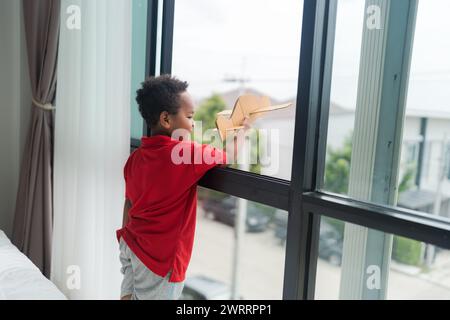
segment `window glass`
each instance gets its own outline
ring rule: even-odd
[[[285,245],[287,225],[287,212],[203,188],[199,188],[196,234],[193,253],[187,274],[185,287],[182,299],[229,299],[233,296],[239,299],[282,299],[285,252]],[[236,222],[237,217],[242,217],[240,221],[244,221],[241,229]]]
[[[146,66],[147,17],[147,9],[148,1],[144,0],[133,0],[132,9],[132,59],[131,82],[131,138],[140,140],[143,134],[143,120],[139,112],[137,103],[135,99],[136,97],[136,92],[145,78]]]
[[[450,22],[446,17],[446,13],[450,8],[450,2],[443,0],[430,0],[428,1],[419,1],[412,58],[407,104],[407,113],[403,140],[405,146],[408,142],[415,144],[417,151],[415,161],[411,162],[407,161],[407,151],[403,147],[402,154],[399,205],[428,213],[450,218],[450,185],[448,152],[450,143],[450,62],[448,58],[450,54],[450,40],[446,33],[450,26]]]
[[[272,112],[254,122],[253,127],[260,130],[255,142],[253,139],[250,147],[252,156],[250,167],[236,166],[236,168],[290,180],[292,158],[296,95],[298,74],[303,1],[291,0],[276,1],[272,0],[225,1],[219,0],[194,0],[190,1],[177,1],[175,7],[174,40],[172,74],[190,83],[189,90],[197,104],[195,120],[202,122],[202,132],[215,127],[215,119],[218,112],[233,108],[238,97],[245,94],[269,97],[273,105],[294,102],[290,108]],[[204,142],[210,142],[206,136]]]
[[[389,206],[398,206],[446,218],[450,217],[450,202],[447,160],[448,137],[450,130],[450,108],[449,100],[450,76],[449,69],[450,41],[446,35],[450,22],[444,17],[450,4],[442,0],[419,1],[417,8],[410,2],[340,0],[338,6],[328,129],[327,142],[326,166],[321,189],[363,201]],[[322,217],[318,252],[319,256],[316,283],[316,299],[448,299],[450,292],[446,277],[449,265],[449,252],[431,245],[332,219]]]
[[[323,216],[321,220],[315,295],[315,299],[342,299],[345,292],[352,282],[362,283],[363,291],[384,290],[386,294],[385,299],[394,300],[416,300],[429,299],[446,300],[450,299],[450,251],[438,247],[400,236],[392,235],[392,252],[388,255],[389,261],[387,268],[383,268],[378,265],[366,264],[365,275],[356,271],[350,279],[344,276],[344,268],[351,268],[363,259],[357,249],[353,252],[345,252],[344,246],[346,227],[344,222]],[[368,229],[369,232],[375,232],[375,230]]]
[[[443,0],[420,1],[416,12],[412,10],[411,20],[416,16],[416,25],[408,29],[405,24],[406,19],[396,5],[391,4],[397,18],[389,23],[387,11],[389,1],[367,1],[341,0],[338,4],[330,109],[327,142],[326,166],[322,190],[345,195],[365,201],[386,205],[393,205],[450,218],[450,189],[448,151],[450,131],[450,38],[446,36],[450,21],[444,17],[450,8],[450,2]],[[401,46],[391,45],[389,37],[400,32],[407,34],[404,30],[411,30],[411,38],[405,36],[404,43],[412,43],[412,55]],[[391,78],[383,76],[393,63],[400,66],[404,62],[410,77],[400,77],[401,69]],[[384,47],[380,46],[383,42],[388,44]],[[408,59],[412,63],[408,69]],[[405,7],[412,2],[405,2]]]

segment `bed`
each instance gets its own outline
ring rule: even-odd
[[[33,263],[13,245],[4,232],[0,229],[0,300],[66,300],[66,298],[51,281],[47,279]]]

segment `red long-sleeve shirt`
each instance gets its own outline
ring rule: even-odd
[[[226,163],[226,153],[220,150],[207,145],[189,141],[177,141],[168,136],[158,135],[150,137],[143,137],[141,146],[131,154],[124,167],[124,176],[126,183],[126,197],[132,204],[128,214],[129,220],[125,227],[117,231],[117,240],[122,237],[134,254],[152,271],[161,277],[165,277],[169,271],[173,269],[169,282],[180,282],[185,279],[185,275],[191,256],[193,245],[196,221],[197,193],[197,182],[208,170],[218,165]]]

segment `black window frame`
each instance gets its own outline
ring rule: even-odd
[[[210,171],[200,180],[199,186],[288,211],[288,221],[283,290],[283,300],[314,300],[318,251],[318,242],[321,216],[328,217],[435,245],[445,249],[450,249],[450,221],[434,216],[398,207],[390,207],[359,201],[340,195],[319,191],[322,187],[325,163],[331,84],[337,5],[337,0],[304,0],[297,97],[291,181],[289,181],[228,168],[217,168]],[[175,9],[175,0],[148,0],[147,27],[147,45],[146,76],[153,76],[157,74],[156,68],[160,67],[159,74],[170,74],[172,66],[173,40]],[[163,8],[161,28],[161,65],[156,67],[158,16],[158,6],[162,4]],[[132,138],[131,143],[132,150],[140,146],[140,141]],[[143,134],[148,135],[149,131],[144,122]]]

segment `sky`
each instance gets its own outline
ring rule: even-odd
[[[173,73],[187,79],[191,84],[190,89],[193,94],[199,96],[209,95],[213,91],[221,91],[237,87],[236,83],[227,83],[222,80],[228,76],[251,79],[246,85],[265,91],[277,98],[290,98],[296,95],[300,45],[302,9],[302,1],[292,0],[182,0],[176,2],[173,62]]]
[[[176,2],[173,62],[173,73],[190,82],[190,90],[195,97],[200,98],[208,96],[213,92],[221,92],[239,87],[238,83],[228,83],[223,80],[230,76],[249,80],[245,85],[259,90],[279,100],[291,99],[296,96],[299,59],[303,0],[181,0]],[[450,112],[450,35],[450,0],[419,0],[419,4],[407,108],[446,111]],[[356,100],[362,31],[364,20],[364,0],[339,0],[337,22],[332,87],[332,101],[348,108],[354,108]]]

